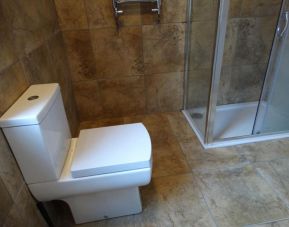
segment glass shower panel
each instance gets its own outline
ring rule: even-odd
[[[269,59],[277,22],[282,2],[282,0],[268,0],[264,1],[256,0],[230,0],[229,16],[227,24],[223,60],[219,85],[217,105],[215,115],[213,134],[214,140],[218,140],[236,137],[248,136],[252,134],[259,101]]]
[[[289,130],[289,100],[288,96],[289,92],[289,39],[288,31],[289,21],[289,7],[284,4],[283,10],[282,10],[275,39],[274,45],[270,62],[268,70],[268,75],[266,80],[258,113],[254,133],[258,134],[267,133],[276,133]]]
[[[190,20],[188,24],[188,28],[187,53],[188,53],[187,60],[188,60],[186,69],[187,77],[186,85],[187,89],[185,103],[185,110],[190,117],[195,127],[198,131],[200,135],[204,138],[205,131],[206,127],[207,109],[209,98],[213,64],[214,49],[215,45],[218,12],[219,4],[219,0],[194,0],[188,2],[191,4],[190,15]]]

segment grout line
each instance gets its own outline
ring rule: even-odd
[[[264,180],[264,181],[272,190],[275,194],[282,202],[286,207],[288,210],[289,208],[289,204],[288,200],[284,197],[280,191],[274,187],[273,186],[264,174],[261,173],[259,169],[258,171],[258,167],[255,167],[253,164],[253,167],[255,170],[257,174],[260,178]],[[268,164],[270,165],[269,162]],[[272,168],[274,169],[273,166]]]
[[[244,227],[258,227],[259,225],[270,224],[274,224],[275,223],[284,221],[289,220],[289,218],[286,218],[282,219],[277,219],[273,221],[263,222],[262,223],[248,224],[244,225]]]
[[[87,11],[87,4],[86,0],[82,0],[84,9],[85,16],[87,25],[87,29],[90,30],[90,22]]]
[[[214,216],[208,204],[207,198],[204,193],[202,189],[201,191],[201,187],[199,181],[200,181],[199,177],[195,175],[192,172],[193,177],[196,179],[197,179],[196,185],[197,184],[199,186],[199,190],[202,196],[202,200],[203,199],[208,211],[209,215],[210,216],[212,220],[215,225],[215,227],[218,227],[217,221],[216,221]]]
[[[116,29],[116,27],[114,26],[103,26],[105,27],[100,27],[96,28],[93,27],[89,28],[91,27],[85,28],[61,28],[57,30],[60,30],[61,32],[70,31],[76,31],[89,30],[93,30],[110,29]],[[167,22],[169,23],[155,24],[147,24],[131,25],[121,26],[120,30],[121,28],[132,27],[137,27],[150,26],[165,25],[182,24],[186,24],[186,22]]]

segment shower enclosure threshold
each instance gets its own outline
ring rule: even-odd
[[[204,143],[204,140],[202,134],[198,129],[204,129],[206,125],[203,125],[205,121],[202,119],[202,115],[205,115],[206,108],[194,108],[196,109],[183,110],[183,113],[196,134],[198,138],[202,144],[204,148],[211,148],[231,146],[241,144],[270,140],[285,138],[289,137],[289,133],[282,133],[267,135],[252,135],[253,127],[258,106],[258,102],[249,102],[247,103],[242,103],[225,105],[217,106],[215,119],[214,126],[213,137],[218,139],[218,141],[208,144]],[[192,116],[195,117],[193,120]]]

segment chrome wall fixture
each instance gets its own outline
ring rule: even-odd
[[[147,2],[156,3],[156,8],[152,8],[152,12],[156,12],[159,16],[160,15],[161,1],[162,0],[112,0],[113,2],[113,6],[116,18],[117,17],[120,15],[124,13],[125,12],[118,7],[123,3],[140,3]]]

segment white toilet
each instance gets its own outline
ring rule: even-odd
[[[71,138],[70,132],[62,101],[59,84],[43,84],[31,86],[0,119],[0,124],[9,143],[31,193],[40,201],[62,200],[68,203],[76,223],[81,223],[115,217],[138,213],[142,210],[139,187],[150,183],[152,170],[151,143],[150,136],[142,123],[99,128],[85,130],[81,130],[79,138]]]

